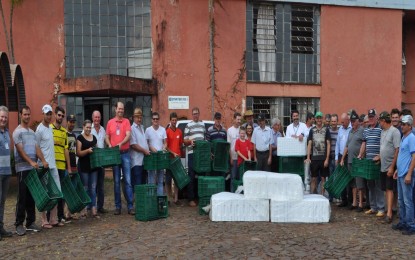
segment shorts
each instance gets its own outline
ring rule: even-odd
[[[355,177],[356,188],[360,190],[367,188],[366,187],[366,181],[367,183],[366,179],[365,179],[361,177]]]
[[[328,177],[329,175],[329,167],[324,167],[324,160],[312,160],[310,166],[311,177],[319,177],[317,176],[324,177]]]
[[[380,176],[381,186],[382,191],[391,190],[394,192],[397,192],[397,180],[393,179],[393,177],[391,177],[387,176],[387,172],[380,172]]]

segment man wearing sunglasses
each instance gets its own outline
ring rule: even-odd
[[[58,106],[55,109],[55,122],[50,125],[53,131],[54,145],[56,164],[58,171],[60,181],[62,181],[66,174],[66,170],[70,173],[72,172],[71,167],[70,161],[68,139],[67,130],[62,125],[65,115],[65,111],[62,107]],[[64,205],[65,203],[63,199],[58,199],[58,222],[57,226],[62,226],[66,222],[64,211]]]
[[[158,112],[152,112],[152,126],[148,127],[145,132],[145,136],[148,143],[148,146],[151,152],[156,152],[166,150],[167,143],[166,142],[167,134],[166,136],[166,131],[164,127],[160,126],[159,121],[160,117]],[[157,195],[161,197],[164,193],[163,183],[164,177],[164,170],[148,170],[148,184],[157,184]]]

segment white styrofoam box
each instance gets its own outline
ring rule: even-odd
[[[231,193],[227,192],[222,192],[212,195],[211,200],[211,208],[209,216],[212,221],[264,221],[269,222],[269,199],[249,199],[240,194]]]
[[[302,180],[300,176],[296,174],[284,173],[272,173],[267,176],[267,182],[268,198],[271,199],[281,201],[299,201],[303,200],[304,190],[304,186]]]
[[[243,175],[244,190],[244,194],[246,198],[266,199],[285,200],[302,200],[304,188],[302,180],[300,176],[296,174],[277,173],[260,171],[248,171]]]
[[[277,155],[280,156],[306,156],[307,154],[307,141],[308,140],[304,139],[300,142],[299,140],[295,138],[285,137],[278,137],[277,142]]]
[[[246,171],[243,176],[244,190],[244,194],[246,198],[252,198],[269,199],[268,192],[267,187],[268,189],[267,182],[267,176],[272,173],[269,172],[261,171]]]
[[[330,207],[329,200],[321,195],[312,194],[308,195],[304,195],[304,199],[301,201],[281,201],[271,200],[270,207],[270,214],[271,222],[292,223],[325,223],[329,222],[330,216]]]

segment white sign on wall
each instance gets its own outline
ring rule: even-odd
[[[189,96],[168,96],[168,109],[189,109]]]

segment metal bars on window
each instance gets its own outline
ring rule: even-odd
[[[246,109],[252,109],[254,114],[254,118],[257,118],[257,115],[261,113],[265,114],[266,119],[268,126],[270,123],[270,119],[278,117],[281,121],[285,129],[291,122],[291,111],[298,110],[300,114],[300,121],[305,122],[307,112],[311,112],[314,113],[320,110],[320,100],[317,98],[302,98],[286,97],[288,98],[280,97],[247,97],[247,105]]]
[[[71,78],[83,76],[95,76],[105,74],[111,74],[151,79],[151,37],[150,14],[150,0],[64,0],[65,51],[66,61],[66,77]]]
[[[246,45],[247,53],[246,57],[247,71],[247,78],[249,81],[294,83],[309,84],[316,84],[320,83],[320,14],[318,6],[268,2],[262,2],[249,0],[247,4],[247,41]]]

